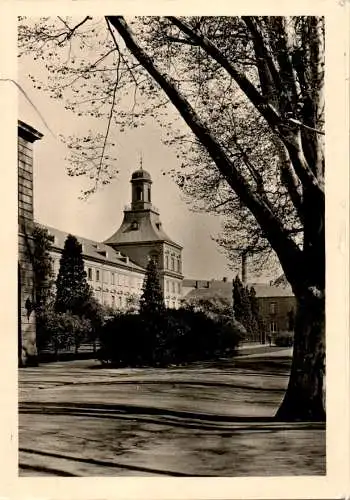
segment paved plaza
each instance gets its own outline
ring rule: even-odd
[[[241,350],[239,358],[218,362],[193,364],[187,367],[131,369],[101,368],[97,361],[87,360],[44,364],[39,367],[21,369],[19,376],[20,397],[19,410],[19,472],[21,476],[57,475],[66,476],[146,476],[150,475],[185,476],[215,476],[302,475],[325,474],[325,429],[323,424],[311,423],[278,423],[271,420],[282,399],[288,380],[291,350],[278,348],[260,349]]]

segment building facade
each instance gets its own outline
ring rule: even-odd
[[[32,236],[34,224],[33,213],[33,144],[42,138],[42,134],[33,128],[19,120],[18,125],[18,358],[19,366],[32,364],[36,363],[37,352],[36,347],[36,327],[34,307],[35,301],[35,295],[32,254],[33,252],[33,240]]]
[[[110,247],[99,242],[76,236],[82,247],[82,252],[87,279],[97,300],[105,306],[109,306],[113,309],[124,310],[138,303],[142,291],[142,287],[145,275],[145,269],[132,262],[128,257]],[[59,271],[61,256],[68,233],[56,229],[51,227],[41,225],[47,229],[52,241],[51,257],[53,262],[53,267],[54,277],[57,277]]]

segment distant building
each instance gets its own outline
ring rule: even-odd
[[[290,286],[285,281],[279,279],[280,285],[274,283],[268,284],[252,283],[248,284],[249,288],[253,286],[255,290],[259,308],[264,324],[264,337],[271,334],[290,330],[293,316],[296,309],[295,297]],[[204,280],[184,279],[183,284],[183,298],[186,300],[205,298],[220,298],[224,300],[233,307],[232,284],[226,277],[221,280]]]

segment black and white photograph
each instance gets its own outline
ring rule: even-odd
[[[79,15],[24,15],[17,17],[18,117],[17,121],[18,247],[18,478],[113,477],[223,478],[326,477],[328,469],[326,402],[326,353],[332,340],[326,320],[326,183],[328,163],[325,159],[326,129],[326,19],[324,15],[91,15],[82,5]]]

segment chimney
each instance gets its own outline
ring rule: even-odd
[[[242,269],[242,284],[245,285],[246,285],[247,279],[247,269],[246,258],[246,254],[245,250],[242,254],[242,263],[241,261]]]

